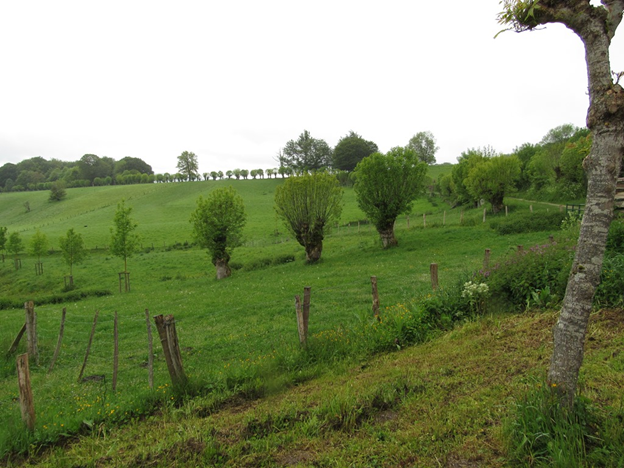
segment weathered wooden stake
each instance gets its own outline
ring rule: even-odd
[[[24,303],[24,305],[26,316],[27,347],[29,355],[34,357],[36,365],[39,365],[39,359],[37,341],[37,334],[36,327],[37,323],[36,317],[36,313],[34,309],[34,301],[29,301]]]
[[[116,310],[114,313],[114,349],[113,364],[112,387],[112,391],[115,392],[117,385],[118,363],[119,352],[118,345],[118,315]]]
[[[533,213],[533,205],[530,205],[530,212]]]
[[[518,245],[517,247],[517,251],[518,253],[522,253],[523,251],[523,245]]]
[[[489,266],[490,257],[491,251],[488,247],[485,251],[484,257],[483,268],[484,270],[488,270]]]
[[[507,218],[508,214],[508,207],[509,206],[505,205],[505,215]]]
[[[464,214],[463,210],[464,209],[460,210],[460,225],[463,224],[463,218]]]
[[[149,310],[145,309],[146,322],[147,326],[148,344],[148,379],[149,387],[153,389],[153,376],[154,378],[153,365],[154,358],[153,349],[153,343],[151,327],[151,323],[149,317]]]
[[[483,210],[483,223],[487,222],[486,221],[486,214],[487,210],[485,207]]]
[[[17,368],[19,391],[20,397],[19,399],[22,419],[30,432],[34,431],[35,425],[35,413],[34,402],[30,380],[28,353],[17,356]]]
[[[423,227],[426,227],[426,213],[423,213]]]
[[[87,346],[83,363],[78,378],[78,382],[80,382],[82,378],[88,359],[96,327],[97,319],[99,314],[99,310],[96,310],[89,339]]]
[[[410,219],[408,214],[406,218],[407,222],[407,229],[411,228],[410,227]]]
[[[66,308],[62,308],[62,315],[59,334],[56,347],[50,365],[48,369],[48,373],[51,372],[59,355],[62,343],[63,336],[64,332],[64,326],[66,315]]]
[[[43,263],[41,262],[36,262],[35,265],[36,275],[43,275]]]
[[[303,304],[302,309],[303,309],[302,313],[303,317],[304,333],[305,333],[306,341],[307,343],[308,329],[309,317],[310,309],[310,305],[311,287],[304,287]]]
[[[121,294],[122,290],[122,281],[124,285],[124,291],[126,292],[130,292],[130,273],[128,272],[120,272],[119,274],[118,272],[119,278],[119,291]]]
[[[182,361],[177,334],[175,326],[175,321],[173,315],[159,315],[154,317],[155,323],[159,334],[170,376],[174,386],[184,386],[188,381],[183,368]]]
[[[296,294],[295,299],[295,306],[296,312],[297,326],[300,344],[302,346],[306,346],[307,342],[307,338],[304,331],[304,324],[302,306],[300,296]]]
[[[434,291],[438,289],[438,264],[436,263],[431,263],[430,266],[430,271],[432,288]]]
[[[444,210],[443,215],[443,226],[445,226],[446,216],[446,210]]]
[[[26,323],[24,323],[24,324],[18,333],[16,337],[11,346],[6,354],[7,358],[8,357],[13,354],[16,350],[21,340],[21,339],[26,331]]]
[[[69,276],[64,276],[64,280],[65,288],[72,287],[73,287],[73,276],[71,275],[67,275]]]
[[[549,235],[549,241],[550,243],[554,243],[554,237],[553,235]]]
[[[379,300],[377,284],[377,277],[375,276],[371,276],[372,294],[372,306],[373,314],[375,318],[379,319],[379,311],[380,307]]]

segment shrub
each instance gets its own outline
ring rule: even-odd
[[[594,305],[601,307],[616,307],[624,304],[624,254],[616,254],[608,251],[604,259],[600,283],[596,291],[594,299]]]
[[[499,218],[492,221],[489,226],[501,235],[555,230],[559,230],[562,222],[566,217],[565,213],[555,211],[544,213],[528,213],[516,214],[512,217]]]
[[[534,297],[532,293],[536,292],[539,294],[547,290],[550,297],[547,301],[549,305],[563,298],[573,258],[573,249],[570,245],[563,243],[550,243],[552,244],[537,245],[525,250],[511,254],[501,263],[497,264],[490,270],[479,272],[477,276],[486,280],[491,292],[492,296],[517,308],[525,307]]]

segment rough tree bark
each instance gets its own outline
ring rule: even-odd
[[[398,242],[395,236],[394,231],[394,224],[383,228],[379,228],[378,231],[379,232],[383,248],[388,248],[397,246]]]
[[[565,404],[572,405],[576,391],[579,373],[582,364],[584,343],[595,290],[599,283],[608,231],[613,217],[614,200],[616,181],[624,155],[624,90],[617,82],[613,82],[609,56],[610,43],[622,19],[624,0],[602,0],[602,6],[592,6],[589,0],[550,0],[512,1],[505,1],[506,10],[501,14],[501,22],[512,23],[518,31],[530,29],[542,24],[559,22],[573,30],[583,41],[588,74],[589,98],[590,102],[587,117],[587,125],[593,135],[592,149],[583,164],[588,176],[588,189],[584,214],[576,252],[559,318],[554,330],[554,349],[548,376],[549,384],[559,391]]]
[[[220,259],[216,259],[215,262],[216,272],[216,276],[218,280],[226,278],[231,276],[231,270],[228,264],[228,260]]]

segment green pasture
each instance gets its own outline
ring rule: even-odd
[[[32,383],[37,413],[35,436],[27,436],[21,426],[14,356],[0,358],[0,454],[20,445],[19,440],[53,441],[103,420],[126,421],[151,411],[153,402],[173,398],[158,338],[153,340],[156,356],[154,389],[148,387],[146,308],[153,315],[174,314],[186,372],[194,383],[207,390],[224,385],[235,388],[237,380],[257,374],[258,379],[274,378],[259,373],[263,363],[273,360],[288,368],[289,350],[299,347],[293,300],[307,285],[313,289],[309,332],[313,336],[332,330],[349,329],[371,318],[371,276],[377,276],[382,308],[410,303],[430,293],[430,263],[438,263],[441,288],[449,287],[483,265],[484,249],[491,249],[493,262],[521,244],[527,246],[548,241],[549,232],[501,236],[489,228],[490,213],[483,222],[483,209],[454,210],[440,200],[423,198],[418,200],[411,215],[396,221],[398,248],[382,251],[377,234],[357,206],[352,188],[345,188],[343,215],[338,226],[333,226],[325,240],[321,263],[306,266],[303,250],[276,219],[273,204],[274,189],[282,179],[180,183],[69,189],[66,201],[49,204],[46,192],[0,193],[0,224],[20,233],[26,246],[37,228],[47,236],[55,252],[43,259],[44,275],[35,276],[34,257],[21,254],[22,268],[15,271],[11,257],[0,264],[0,297],[20,302],[32,300],[36,303],[40,363],[31,362]],[[207,254],[192,245],[190,216],[198,196],[222,185],[232,185],[244,199],[248,218],[244,245],[234,251],[231,262],[237,266],[231,278],[217,282]],[[131,292],[119,293],[118,274],[124,263],[106,250],[116,204],[122,199],[132,208],[143,248],[129,260]],[[61,293],[68,270],[58,251],[58,240],[71,227],[81,234],[91,251],[86,261],[74,267],[74,280],[78,290],[110,291],[109,295],[53,304],[37,305],[38,298]],[[23,308],[0,310],[5,322],[0,330],[0,349],[3,357],[24,322]],[[119,314],[120,360],[117,393],[111,391],[114,311]],[[103,380],[77,383],[96,309],[99,316],[85,376],[104,376]],[[55,369],[47,372],[57,341],[63,307],[67,312],[63,344]],[[508,216],[529,211],[529,203],[513,201]],[[535,204],[534,216],[558,207]],[[26,352],[24,338],[17,353]],[[290,255],[295,261],[282,263]],[[30,212],[23,206],[28,200]]]

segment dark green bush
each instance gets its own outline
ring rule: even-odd
[[[490,227],[498,233],[502,235],[528,232],[551,231],[560,229],[562,221],[566,218],[566,214],[562,212],[555,211],[544,213],[523,213],[513,214],[515,216],[496,219],[490,222]]]

